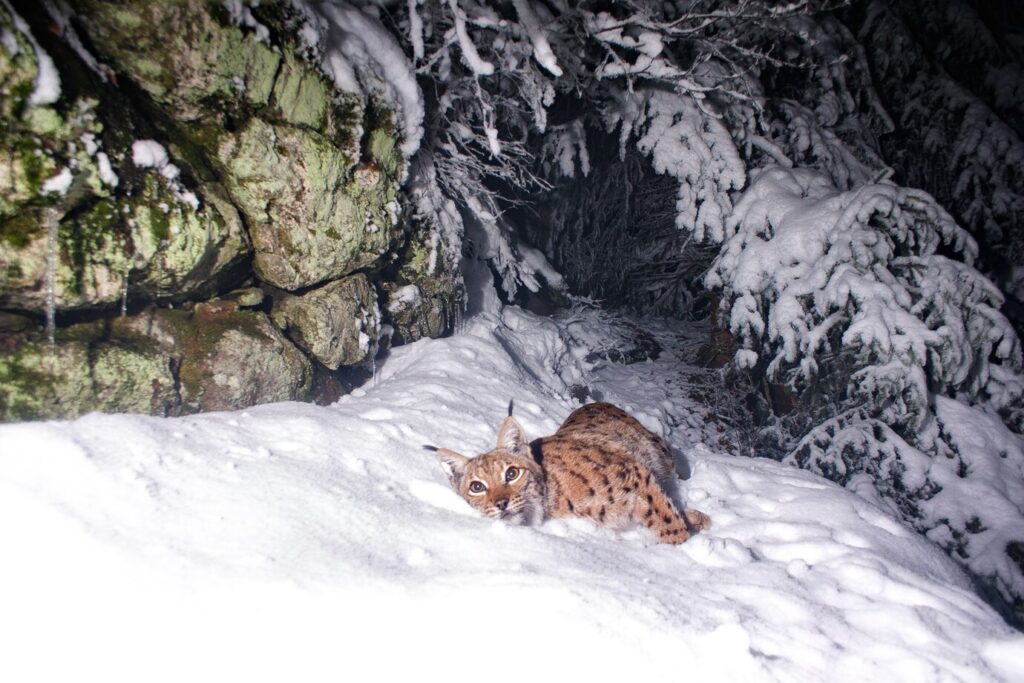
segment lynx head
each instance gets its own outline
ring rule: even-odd
[[[510,414],[503,422],[499,431],[497,448],[470,459],[450,449],[426,447],[434,450],[447,471],[453,488],[471,505],[487,516],[521,524],[537,524],[543,520],[545,492],[543,472],[540,466],[533,458],[522,428]]]

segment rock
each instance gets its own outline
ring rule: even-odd
[[[84,94],[55,108],[30,103],[37,72],[34,49],[20,32],[12,28],[11,17],[0,6],[0,28],[13,38],[18,51],[10,53],[11,40],[0,45],[0,92],[14,99],[0,98],[0,296],[0,305],[41,312],[47,306],[46,283],[50,245],[49,226],[56,221],[55,260],[55,305],[62,311],[118,305],[125,295],[148,300],[178,300],[215,289],[249,254],[249,244],[237,211],[227,200],[226,192],[213,183],[194,183],[190,190],[182,178],[195,176],[188,161],[173,159],[163,166],[138,168],[131,163],[131,143],[139,116],[121,102],[101,104],[104,93],[71,64],[61,64],[61,76],[77,83],[71,91]],[[68,182],[61,190],[46,192],[47,182],[66,174]]]
[[[14,333],[27,331],[35,322],[32,318],[8,312],[0,311],[0,333]]]
[[[333,282],[298,296],[286,294],[275,299],[272,316],[275,323],[300,346],[331,370],[360,363],[375,356],[380,332],[380,316],[374,291],[365,275],[358,274]]]
[[[168,415],[177,414],[180,403],[167,357],[158,351],[153,343],[137,335],[130,335],[103,340],[96,325],[62,331],[53,345],[41,340],[27,341],[0,355],[0,421],[77,417],[90,411],[129,412]]]
[[[39,44],[57,65],[62,86],[57,101],[30,101],[40,73],[36,47],[15,26],[8,4],[0,4],[0,305],[0,316],[0,420],[69,417],[93,410],[174,414],[240,408],[271,401],[309,399],[316,376],[320,399],[331,400],[358,381],[377,352],[382,326],[373,279],[386,269],[398,289],[417,296],[400,299],[393,316],[405,341],[445,333],[460,299],[458,278],[438,258],[427,234],[407,238],[397,191],[406,168],[391,110],[375,97],[339,93],[318,68],[301,58],[289,3],[262,3],[251,10],[271,27],[268,34],[232,24],[228,7],[199,0],[159,3],[142,0],[84,0],[74,3],[76,32],[102,66],[88,65],[50,27],[44,7],[19,4]],[[96,322],[58,327],[55,345],[40,341],[50,277],[59,321],[91,319]],[[166,307],[115,318],[124,301],[129,312],[152,302]],[[134,158],[133,147],[144,140],[149,156]]]
[[[144,175],[141,191],[132,197],[100,199],[59,219],[56,242],[55,301],[58,310],[71,310],[119,304],[125,295],[146,300],[177,300],[216,288],[219,277],[230,274],[248,255],[248,243],[236,211],[227,202],[215,200],[198,208],[181,202],[156,171]],[[46,305],[46,276],[48,243],[46,210],[27,210],[17,217],[0,224],[0,239],[17,232],[17,239],[0,240],[0,305],[42,312]]]
[[[271,323],[264,313],[233,310],[229,307],[199,305],[192,311],[154,309],[141,315],[114,319],[113,328],[147,336],[177,365],[183,413],[238,409],[268,402],[307,399],[311,385],[313,371],[308,361]]]
[[[262,289],[255,287],[248,287],[235,290],[226,294],[224,298],[235,301],[240,308],[252,308],[260,306],[265,299],[265,294]]]
[[[237,135],[225,136],[218,154],[226,169],[226,183],[239,208],[246,215],[255,253],[255,270],[260,279],[282,289],[293,290],[315,285],[372,265],[384,255],[396,239],[397,185],[394,177],[378,173],[367,186],[358,180],[352,160],[317,133],[294,127],[274,126],[254,117]]]
[[[214,14],[214,3],[193,0],[159,3],[148,0],[79,0],[76,4],[77,17],[84,27],[93,46],[119,74],[126,74],[155,101],[165,106],[176,120],[194,123],[210,117],[212,110],[219,114],[241,112],[247,108],[267,104],[281,60],[280,54],[237,27],[223,25]]]
[[[445,260],[439,256],[440,245],[431,243],[432,238],[429,233],[422,231],[411,235],[400,258],[402,262],[395,282],[386,283],[383,288],[388,292],[387,307],[387,320],[395,330],[395,343],[408,343],[426,337],[435,338],[452,329],[463,302],[461,282],[446,266]]]
[[[352,96],[339,95],[317,70],[296,57],[294,46],[286,42],[276,49],[228,22],[222,8],[198,0],[170,3],[87,0],[80,16],[96,49],[182,125],[181,130],[214,167],[244,217],[256,252],[254,268],[260,278],[273,286],[293,291],[336,279],[377,262],[399,238],[397,190],[405,162],[396,147],[396,132],[386,109]]]
[[[129,412],[170,415],[203,411],[236,409],[274,401],[308,399],[313,371],[305,357],[274,327],[264,313],[240,312],[215,301],[212,305],[197,305],[194,311],[153,309],[142,314],[60,328],[53,346],[40,339],[41,334],[20,338],[0,355],[0,421],[75,417],[90,411]]]

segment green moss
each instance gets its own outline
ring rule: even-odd
[[[171,238],[171,222],[169,218],[169,212],[166,212],[158,206],[147,206],[140,210],[148,212],[148,222],[150,231],[154,239],[158,242],[162,242]]]
[[[143,27],[143,20],[140,13],[137,8],[127,9],[120,9],[115,3],[111,8],[109,16],[112,22],[129,34]]]
[[[159,352],[151,341],[136,335],[108,338],[102,322],[60,329],[55,344],[29,341],[0,356],[0,421],[74,417],[95,410],[162,414],[172,412],[178,401],[173,377],[165,356]]]
[[[370,135],[369,148],[370,157],[375,161],[382,171],[393,179],[396,175],[401,161],[400,155],[396,150],[396,141],[394,136],[387,131],[379,128],[372,131]]]
[[[361,129],[363,109],[361,101],[355,96],[345,95],[335,100],[332,112],[334,121],[334,131],[331,139],[340,149],[355,149],[359,146],[354,132]]]
[[[34,90],[35,86],[33,79],[14,83],[10,88],[11,98],[11,114],[16,118],[20,118],[26,108],[28,99]]]
[[[63,125],[63,121],[57,111],[49,107],[32,107],[25,114],[23,118],[28,128],[35,134],[46,136],[55,135],[59,133]]]
[[[42,184],[45,178],[49,176],[49,172],[55,170],[55,164],[43,154],[41,144],[34,136],[24,134],[16,137],[13,146],[25,180],[27,187],[23,188],[14,188],[29,196],[34,196],[40,193]]]
[[[0,238],[12,246],[19,249],[27,247],[42,231],[36,218],[33,214],[26,212],[0,222]]]
[[[62,221],[58,231],[58,241],[62,257],[62,270],[66,270],[59,279],[59,283],[70,295],[79,296],[85,291],[85,284],[94,263],[116,259],[115,254],[120,255],[124,247],[123,240],[118,239],[120,219],[116,203],[110,199],[102,199],[88,210],[76,217]]]
[[[21,355],[6,353],[0,356],[0,422],[37,419],[46,415],[48,401],[43,397],[49,392],[36,389],[50,386],[53,381],[53,375],[42,370],[38,362],[27,362]]]
[[[204,163],[200,163],[199,150],[203,150],[212,155],[217,153],[225,133],[223,126],[219,122],[212,124],[199,124],[191,128],[188,132],[189,137],[197,149],[193,150],[185,149],[186,161],[190,161],[192,166],[200,166]],[[191,159],[190,155],[197,155]]]

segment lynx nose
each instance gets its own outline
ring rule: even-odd
[[[509,502],[508,499],[502,499],[495,502],[495,506],[498,510],[502,511],[506,510]]]

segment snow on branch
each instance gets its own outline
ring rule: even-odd
[[[1024,515],[1019,509],[1008,527],[1003,516],[1009,502],[1007,487],[1024,490],[1024,443],[1004,426],[995,413],[1020,408],[1022,347],[1010,324],[999,310],[1004,297],[992,283],[970,265],[978,252],[974,240],[926,193],[889,184],[868,184],[841,192],[822,171],[771,167],[758,171],[726,222],[729,236],[705,281],[721,291],[729,328],[741,345],[736,364],[788,390],[801,407],[792,418],[777,418],[776,433],[791,463],[871,493],[921,531],[942,536],[980,576],[995,576],[1010,602],[1024,594],[1024,574],[1004,563],[1004,549],[971,540],[972,529],[1020,529]],[[973,516],[955,523],[946,512],[967,489],[948,475],[950,454],[975,460],[978,470],[964,474],[991,502],[972,499]],[[982,462],[991,470],[992,452],[977,449],[976,423],[984,423],[988,439],[1000,438],[1014,458],[996,475],[980,471]],[[960,414],[962,424],[942,421],[942,412]]]

